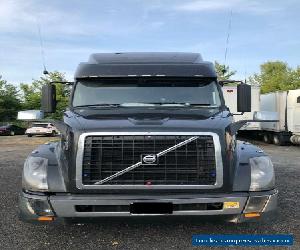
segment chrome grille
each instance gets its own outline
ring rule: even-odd
[[[173,150],[158,158],[158,162],[154,165],[144,164],[105,183],[107,185],[191,185],[214,185],[216,182],[216,170],[215,147],[212,135],[198,135],[197,139]],[[82,161],[82,171],[81,176],[83,185],[92,185],[142,160],[140,156],[147,155],[156,154],[169,148],[192,137],[191,135],[90,135],[85,137]]]

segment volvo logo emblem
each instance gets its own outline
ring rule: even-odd
[[[158,161],[156,154],[150,154],[146,155],[145,154],[141,155],[141,160],[142,164],[149,165],[156,165],[157,163],[157,159]]]

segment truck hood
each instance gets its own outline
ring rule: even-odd
[[[168,114],[161,112],[145,112],[140,115],[138,113],[130,114],[110,114],[98,116],[84,116],[71,111],[67,111],[64,116],[64,123],[70,132],[71,148],[70,150],[75,154],[69,153],[65,156],[67,157],[72,156],[64,165],[67,170],[69,166],[75,165],[79,138],[83,133],[94,132],[170,132],[170,134],[178,132],[211,132],[217,134],[220,140],[224,171],[223,173],[224,179],[224,183],[221,188],[209,190],[212,192],[222,192],[230,189],[229,183],[229,171],[231,171],[230,165],[234,161],[230,161],[225,151],[225,137],[226,128],[232,123],[232,117],[228,111],[220,111],[211,115],[207,114],[210,112],[198,112],[195,114],[189,112],[173,114]],[[97,193],[100,190],[80,190],[75,186],[75,181],[71,181],[71,190],[78,193],[91,192]],[[70,180],[75,180],[76,177],[74,168],[70,168],[69,176]],[[185,192],[184,190],[180,191],[176,190],[165,190],[165,192]],[[202,192],[198,190],[189,191],[187,192]],[[121,189],[117,192],[123,192]],[[135,193],[139,191],[131,191]],[[202,190],[206,192],[208,190]]]
[[[173,114],[161,112],[145,112],[141,114],[135,112],[134,114],[115,114],[84,116],[67,110],[64,117],[64,123],[72,128],[73,132],[77,133],[105,131],[173,131],[206,131],[215,132],[219,134],[223,134],[226,127],[232,122],[232,118],[227,111],[222,111],[211,115],[208,111],[200,113],[189,113],[189,112]]]

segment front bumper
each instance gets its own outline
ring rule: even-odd
[[[42,131],[36,132],[38,131],[30,131],[25,133],[27,136],[28,134],[31,135],[48,135],[52,134],[52,131]]]
[[[3,132],[5,131],[0,131],[0,136],[4,135],[2,136],[9,135],[10,135],[10,132],[7,131]]]
[[[170,195],[152,196],[114,195],[79,195],[63,194],[49,195],[51,196],[23,193],[20,196],[20,200],[19,204],[20,210],[20,220],[31,222],[39,221],[39,218],[48,216],[57,221],[65,220],[80,219],[95,219],[103,217],[136,217],[141,216],[164,215],[166,214],[134,214],[129,211],[130,204],[137,203],[172,203],[175,210],[166,216],[196,216],[220,218],[233,222],[255,221],[268,218],[273,215],[277,207],[277,189],[272,191],[258,192],[205,195]],[[39,210],[46,210],[44,211],[36,211],[35,204],[37,201],[39,205]],[[223,204],[218,207],[207,206],[207,204],[217,204]],[[248,218],[247,214],[257,214]],[[102,208],[99,210],[89,208]],[[229,205],[234,203],[234,206]]]

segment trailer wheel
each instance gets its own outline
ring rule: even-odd
[[[286,141],[284,140],[284,136],[283,136],[280,134],[274,134],[273,137],[273,142],[275,145],[282,146],[286,144]]]
[[[263,136],[263,140],[264,142],[270,144],[268,143],[272,143],[271,142],[269,134],[264,134]]]

